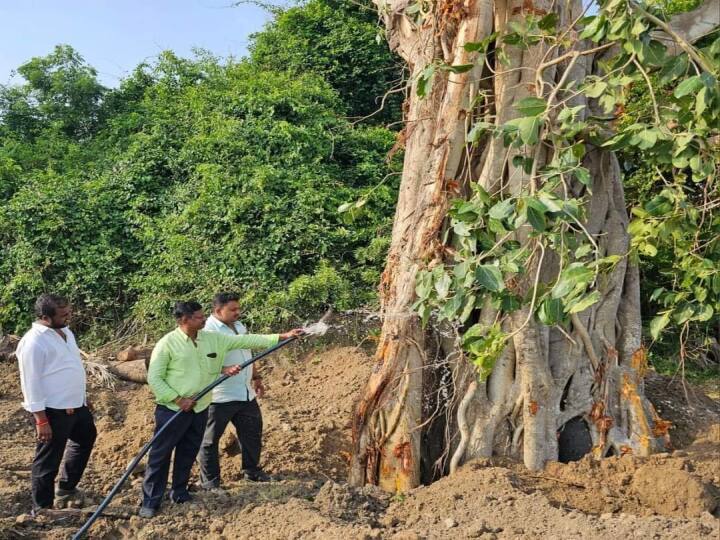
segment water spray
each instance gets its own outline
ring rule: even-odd
[[[95,511],[71,539],[78,540],[83,537],[109,504],[144,456],[145,456],[159,436],[164,432],[183,411],[179,410],[164,424],[131,462],[124,473]],[[302,336],[320,336],[325,334],[330,327],[325,321],[330,317],[332,310],[328,310],[319,321],[303,327],[301,336],[293,336],[278,343],[239,365],[241,370],[292,342]],[[195,402],[233,375],[223,375],[191,398]]]

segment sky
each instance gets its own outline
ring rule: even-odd
[[[271,16],[262,8],[248,4],[230,7],[236,0],[0,0],[0,84],[20,82],[19,77],[12,77],[12,71],[34,56],[42,56],[51,52],[56,44],[70,44],[97,70],[101,83],[113,88],[141,62],[157,56],[161,51],[169,49],[181,56],[191,56],[193,47],[204,48],[221,57],[232,55],[237,57],[246,55],[249,35],[261,29]]]

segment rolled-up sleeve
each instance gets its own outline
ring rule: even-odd
[[[36,343],[30,343],[18,352],[19,367],[22,391],[24,400],[23,407],[30,412],[37,412],[45,410],[47,397],[43,389],[42,381],[43,365],[46,360],[46,353],[43,347]]]
[[[155,347],[152,352],[147,375],[148,384],[159,402],[164,402],[169,403],[180,397],[180,394],[169,385],[166,381],[167,370],[170,359],[169,351],[165,342],[161,341]]]

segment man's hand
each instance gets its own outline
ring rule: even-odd
[[[52,437],[52,429],[49,423],[45,423],[40,425],[36,425],[37,438],[39,442],[43,443],[47,443],[51,441]]]
[[[292,337],[299,337],[303,335],[304,335],[304,331],[300,328],[296,328],[284,333],[281,333],[279,336],[280,340],[284,340],[288,339]]]
[[[175,404],[183,411],[186,412],[190,412],[195,407],[196,402],[190,398],[180,397],[174,400]]]
[[[238,365],[234,365],[232,366],[227,366],[222,368],[222,374],[232,376],[236,375],[241,372],[241,367]]]
[[[265,394],[265,388],[262,382],[262,379],[258,378],[256,378],[252,380],[253,391],[254,390],[258,398],[263,398]]]

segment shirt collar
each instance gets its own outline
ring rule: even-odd
[[[33,322],[32,325],[33,328],[42,333],[46,332],[47,331],[53,330],[53,329],[47,326],[37,322]]]
[[[190,342],[191,338],[184,332],[178,327],[174,331],[186,342]],[[200,338],[202,332],[202,328],[198,333],[197,337],[195,341],[197,342]]]
[[[211,314],[208,318],[206,322],[206,328],[208,327],[208,323],[212,323],[209,325],[213,328],[217,329],[225,327],[233,328],[237,331],[238,330],[237,325],[237,321],[232,327],[228,325]]]

